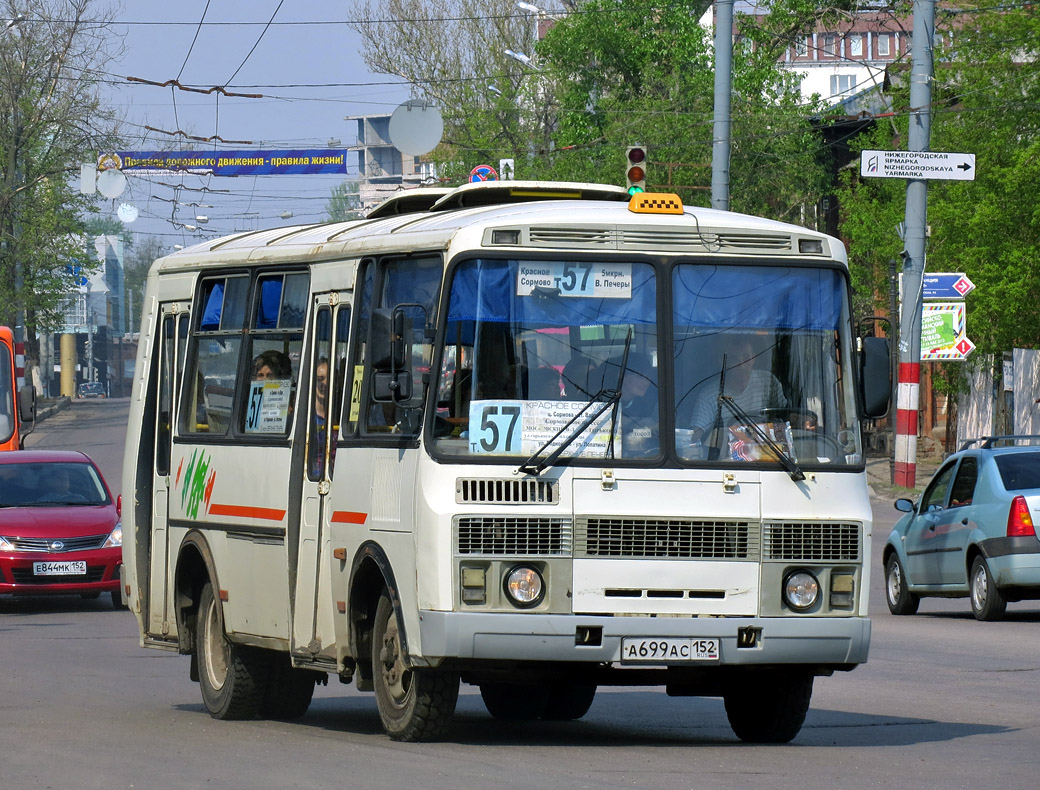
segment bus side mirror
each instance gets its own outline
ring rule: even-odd
[[[405,316],[402,310],[381,308],[373,311],[370,348],[372,369],[379,371],[387,370],[396,371],[404,367],[405,359]]]
[[[888,338],[864,337],[860,341],[860,382],[863,416],[872,419],[883,417],[888,412],[891,396],[891,383],[890,350]]]
[[[29,384],[23,386],[19,391],[18,395],[19,415],[22,422],[35,422],[36,396],[35,386]]]

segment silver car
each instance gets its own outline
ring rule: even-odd
[[[904,498],[895,502],[896,509],[905,512],[888,537],[883,554],[887,604],[893,614],[914,614],[922,596],[968,597],[977,620],[997,620],[1004,616],[1007,602],[1040,598],[1040,544],[1034,524],[1040,523],[1040,436],[1002,436],[971,440],[944,462],[916,502]]]

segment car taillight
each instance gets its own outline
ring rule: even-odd
[[[1034,526],[1025,497],[1020,495],[1015,497],[1011,504],[1007,525],[1007,537],[1020,536],[1036,536]]]

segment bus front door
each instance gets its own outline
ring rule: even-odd
[[[328,293],[315,295],[309,361],[308,406],[305,427],[296,426],[305,443],[305,453],[294,453],[302,486],[302,503],[298,535],[289,537],[290,566],[295,569],[292,600],[291,652],[299,660],[321,664],[336,663],[335,614],[332,606],[331,579],[331,551],[327,526],[328,517],[326,501],[335,467],[336,446],[345,376],[351,307],[348,293]]]
[[[173,427],[175,423],[177,404],[176,394],[182,374],[188,327],[189,307],[188,303],[166,303],[161,306],[156,348],[159,369],[157,377],[155,443],[152,488],[152,504],[147,611],[148,632],[163,639],[173,638],[177,633],[172,604],[172,586],[169,581],[171,566],[169,530],[169,492],[171,484],[171,456]]]

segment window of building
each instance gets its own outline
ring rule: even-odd
[[[851,57],[863,57],[863,35],[858,33],[849,34],[848,40],[849,44],[849,53]]]
[[[837,53],[837,35],[833,33],[825,33],[823,36],[823,54],[828,57],[835,57]]]
[[[803,35],[798,37],[797,38],[795,44],[795,57],[806,57],[809,51],[811,37],[808,35]]]
[[[830,88],[831,96],[849,95],[854,90],[856,83],[855,76],[850,74],[830,75]]]
[[[877,36],[878,55],[882,57],[886,57],[891,55],[891,35],[886,33],[879,33]]]

